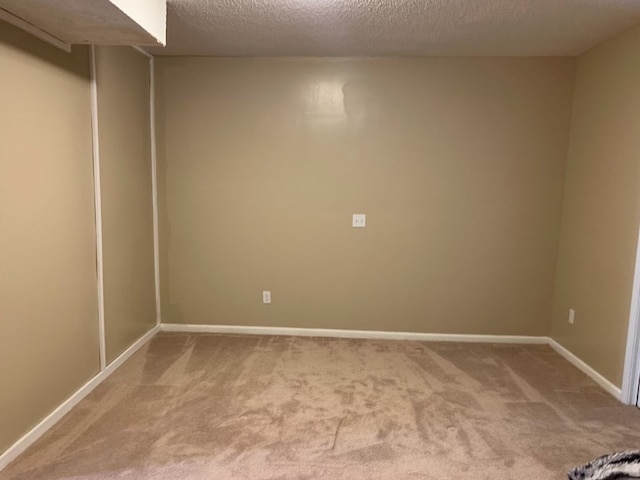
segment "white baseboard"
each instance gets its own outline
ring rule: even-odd
[[[425,341],[514,344],[541,344],[548,345],[616,398],[621,400],[621,389],[617,387],[599,373],[552,338],[544,336],[485,335],[459,334],[442,334],[384,331],[301,328],[221,325],[173,324],[160,324],[161,331],[168,332],[231,334],[322,337],[373,339]]]
[[[0,456],[0,471],[22,453],[52,427],[74,407],[130,357],[145,344],[160,330],[160,326],[156,326],[137,341],[94,377],[84,385],[27,433],[4,452]]]
[[[621,394],[621,389],[616,386],[590,366],[552,338],[548,338],[548,342],[549,346],[580,370],[588,376],[604,389],[619,400],[622,401]]]
[[[160,327],[156,325],[126,350],[107,366],[103,374],[105,374],[105,378],[110,375],[127,360],[143,346],[149,341],[160,331]]]
[[[322,337],[372,339],[401,340],[453,342],[485,343],[532,344],[548,344],[548,337],[528,336],[492,335],[444,334],[387,331],[351,330],[310,328],[269,327],[247,326],[217,325],[174,324],[161,324],[161,331],[166,332],[235,334],[287,336]]]
[[[621,399],[621,390],[584,362],[552,338],[541,336],[440,334],[405,332],[327,329],[217,325],[169,324],[161,324],[152,329],[124,352],[25,435],[0,456],[0,471],[38,439],[148,341],[159,331],[168,332],[267,335],[318,337],[400,340],[453,342],[519,344],[547,344],[617,399]]]

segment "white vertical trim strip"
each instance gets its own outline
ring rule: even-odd
[[[155,62],[153,56],[138,46],[132,46],[135,50],[144,55],[149,59],[150,76],[149,80],[150,90],[149,108],[150,116],[150,136],[151,158],[152,174],[151,178],[152,184],[153,226],[154,254],[155,297],[156,307],[156,324],[161,325],[160,274],[159,249],[159,233],[157,179],[157,157],[155,113]]]
[[[152,55],[148,52],[139,46],[132,46],[135,50],[144,55],[151,60],[153,60],[153,55]]]
[[[68,53],[71,52],[71,45],[65,42],[45,31],[35,26],[10,12],[0,7],[0,19],[5,21],[46,42]]]
[[[157,163],[156,125],[155,96],[155,61],[153,57],[145,53],[150,59],[150,130],[152,173],[153,228],[154,232],[154,258],[155,280],[156,312],[157,325],[161,325],[161,302],[160,279],[159,240],[159,225],[158,202]]]
[[[106,341],[105,326],[104,303],[104,276],[103,253],[102,218],[101,193],[100,164],[99,139],[98,108],[97,74],[96,59],[96,49],[92,44],[90,57],[91,77],[91,100],[92,122],[93,148],[94,187],[95,203],[96,238],[97,270],[98,308],[98,319],[100,354],[100,368],[103,372],[106,367]]]
[[[628,405],[636,405],[638,402],[638,394],[640,379],[640,232],[639,230],[636,252],[634,275],[628,325],[627,343],[625,357],[621,398],[622,402]]]

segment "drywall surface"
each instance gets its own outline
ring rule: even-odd
[[[71,54],[57,50],[0,21],[0,197],[0,386],[0,453],[5,450],[99,371],[96,271],[96,251],[92,160],[89,57],[87,48],[75,48]]]
[[[159,42],[163,45],[166,43],[167,0],[110,0],[110,2],[117,6],[123,12],[141,26]]]
[[[150,73],[149,58],[129,47],[96,47],[96,55],[102,212],[104,276],[105,325],[107,362],[114,359],[156,324],[151,159],[150,126]]]
[[[636,61],[640,47],[640,28],[635,28],[581,56],[577,62],[576,84],[562,221],[560,249],[554,302],[552,336],[579,357],[615,384],[621,386],[640,215],[640,137],[637,132],[640,121],[640,96],[637,91],[640,80],[640,64]],[[575,309],[575,325],[568,324],[569,308]]]
[[[234,59],[158,57],[157,81],[163,323],[252,325],[456,333],[545,335],[549,332],[575,63],[570,59]],[[367,228],[351,228],[353,213],[367,213]],[[272,304],[262,305],[262,290],[272,291]]]

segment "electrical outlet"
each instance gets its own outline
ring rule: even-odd
[[[573,309],[569,309],[569,315],[568,320],[569,324],[573,325],[575,320],[575,310]]]
[[[353,214],[352,222],[352,226],[355,228],[365,228],[366,226],[366,214]]]
[[[271,292],[269,291],[263,291],[262,294],[263,304],[270,304],[271,302]]]

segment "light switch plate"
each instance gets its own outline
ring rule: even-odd
[[[352,225],[355,228],[365,228],[366,224],[366,214],[353,214],[353,218]]]

